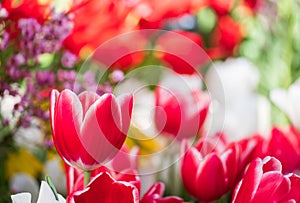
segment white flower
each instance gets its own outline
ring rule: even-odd
[[[10,182],[10,188],[13,192],[17,193],[21,192],[25,192],[25,191],[30,193],[32,197],[33,201],[36,201],[38,197],[39,189],[39,185],[37,181],[29,175],[28,175],[24,173],[17,173],[10,179],[9,184]]]
[[[1,8],[1,4],[0,7],[0,18],[6,18],[8,15],[8,13],[6,9],[5,8]]]
[[[0,97],[0,113],[3,118],[9,120],[10,126],[12,128],[14,128],[17,121],[18,121],[19,117],[19,115],[13,114],[13,112],[15,104],[19,103],[21,99],[20,96],[12,96],[8,94],[5,92],[3,97]]]
[[[24,147],[29,150],[32,151],[36,150],[37,147],[43,145],[44,137],[44,133],[42,129],[41,128],[41,121],[37,118],[32,116],[30,126],[25,128],[26,127],[19,127],[15,133],[14,138],[15,141],[18,146]]]
[[[300,79],[298,79],[295,83],[290,86],[288,90],[280,89],[281,88],[277,89],[271,91],[270,97],[271,99],[275,104],[277,106],[284,112],[287,114],[290,120],[293,124],[299,131],[300,127]]]
[[[48,184],[44,181],[42,181],[39,196],[37,202],[38,203],[65,203],[66,201],[62,196],[58,194],[58,200],[56,200],[56,198],[52,190]],[[13,203],[31,203],[31,194],[29,193],[18,193],[20,194],[13,195],[11,196],[12,202]]]
[[[55,157],[49,160],[45,163],[45,168],[44,173],[45,175],[49,175],[51,177],[51,181],[52,181],[56,188],[57,192],[64,194],[67,192],[66,189],[66,178],[64,170],[60,162],[60,160],[59,156],[55,156]]]
[[[238,140],[257,132],[263,133],[268,131],[270,126],[270,107],[267,99],[257,94],[256,89],[259,79],[259,74],[256,67],[247,60],[243,58],[238,58],[234,59],[229,59],[224,62],[217,62],[211,67],[206,75],[205,80],[208,90],[212,97],[212,102],[209,115],[209,118],[206,124],[206,130],[211,134],[220,131],[225,132],[231,140]]]

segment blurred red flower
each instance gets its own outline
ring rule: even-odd
[[[209,2],[211,7],[213,8],[218,15],[223,15],[228,14],[233,7],[233,6],[235,2],[235,0],[210,0]]]
[[[36,19],[41,23],[42,23],[46,20],[48,16],[50,11],[49,9],[50,1],[30,0],[3,0],[2,3],[2,7],[4,7],[8,12],[8,17],[6,17],[16,23],[19,19],[24,18],[32,18]]]
[[[136,25],[135,21],[129,15],[131,10],[135,4],[131,4],[130,1],[121,1],[101,0],[103,1],[95,0],[76,0],[71,8],[70,12],[74,14],[74,27],[73,31],[70,36],[66,39],[64,43],[66,47],[74,53],[79,54],[85,57],[98,47],[102,43],[121,33],[132,30]]]
[[[212,35],[212,40],[211,45],[212,43],[212,48],[208,49],[208,53],[211,58],[215,59],[222,58],[233,55],[235,50],[243,39],[243,29],[240,23],[229,16],[225,15],[227,16],[223,16],[219,17],[217,25]]]
[[[177,30],[172,32],[182,35],[184,37],[176,37],[174,34],[170,33],[163,34],[158,40],[157,43],[158,48],[162,48],[169,52],[159,52],[156,54],[165,64],[176,72],[180,74],[192,74],[197,72],[197,68],[199,68],[207,62],[208,62],[208,58],[205,52],[200,52],[194,47],[198,45],[198,49],[202,49],[203,45],[203,41],[201,35],[192,32]],[[184,58],[181,56],[188,56]]]

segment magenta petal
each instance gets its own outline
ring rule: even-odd
[[[52,132],[55,132],[54,118],[56,105],[57,99],[58,99],[59,93],[56,89],[53,89],[50,94],[50,120],[51,124]],[[55,135],[56,134],[52,135],[55,136]]]
[[[55,128],[55,117],[57,101],[59,96],[59,92],[57,90],[53,89],[51,92],[50,97],[50,120],[51,128],[53,136],[53,139],[57,139],[54,137],[56,137]],[[60,149],[57,145],[56,147],[57,151],[60,155],[61,157],[62,155],[60,151]],[[56,146],[56,142],[54,142],[55,144]]]
[[[95,103],[100,97],[99,95],[93,92],[87,91],[86,91],[82,92],[82,93],[78,95],[78,97],[82,105],[83,111],[83,116],[84,118],[87,111],[93,103]]]
[[[163,193],[165,188],[163,183],[159,182],[158,182],[154,184],[153,184],[144,195],[143,199],[140,201],[143,203],[149,202],[153,202],[154,200],[159,198],[162,197]]]
[[[80,149],[83,147],[79,138],[80,128],[81,123],[83,114],[82,113],[82,107],[80,102],[77,96],[72,92],[68,90],[64,90],[59,95],[56,103],[54,119],[54,124],[55,128],[54,134],[55,134],[54,138],[54,142],[63,157],[70,162],[74,161],[75,162],[79,160],[80,156]]]
[[[252,201],[252,203],[271,202],[279,202],[284,199],[284,198],[289,191],[290,189],[290,180],[281,173],[277,171],[271,171],[273,172],[268,172],[262,175],[261,183],[260,183],[256,193]]]
[[[104,95],[91,106],[86,113],[82,126],[81,131],[81,140],[84,147],[87,152],[99,163],[106,161],[116,154],[122,145],[125,140],[126,136],[123,136],[119,128],[121,121],[121,115],[120,110],[116,101],[112,94],[109,94]]]
[[[233,196],[232,203],[250,203],[253,197],[256,192],[263,174],[262,165],[263,167],[262,159],[258,158],[253,161],[250,164],[242,180],[237,186],[235,189]]]
[[[228,179],[228,188],[232,190],[237,181],[237,179],[239,176],[239,171],[237,170],[241,169],[239,167],[240,162],[239,161],[239,148],[237,144],[235,143],[231,145],[222,153],[221,158],[224,165],[225,172]]]
[[[110,194],[111,196],[109,201],[106,202],[108,203],[138,203],[139,201],[139,193],[136,187],[133,185],[127,182],[119,181],[112,183],[112,189],[111,187]]]
[[[272,136],[269,143],[268,150],[268,155],[276,157],[282,164],[284,174],[285,173],[292,172],[297,166],[298,162],[294,160],[299,160],[299,155],[297,151],[294,147],[293,145],[282,131],[276,128],[275,127],[272,131]]]
[[[196,149],[192,147],[189,151],[187,151],[183,158],[181,168],[181,174],[183,183],[186,189],[192,196],[196,197],[198,191],[197,190],[195,186],[195,183],[197,171],[201,160],[202,160],[202,156],[201,155]]]
[[[120,106],[121,114],[121,123],[122,125],[121,130],[124,135],[127,135],[130,124],[131,117],[133,105],[133,95],[131,94],[125,94],[118,97],[117,100]]]
[[[263,172],[265,173],[269,171],[276,171],[280,172],[282,171],[282,167],[281,162],[277,159],[273,157],[268,156],[269,157],[265,157],[263,160],[264,165],[263,166]]]
[[[138,192],[136,188],[132,185],[126,182],[118,181],[114,179],[106,172],[101,173],[91,180],[91,181],[87,186],[87,188],[82,191],[77,191],[73,196],[74,202],[87,203],[97,202],[114,203],[124,203],[128,202],[137,203],[138,201]]]
[[[291,189],[288,194],[286,198],[284,199],[293,199],[297,202],[300,202],[300,177],[295,174],[293,174],[289,177],[291,184]]]
[[[208,202],[213,201],[218,199],[225,194],[228,190],[228,185],[222,161],[221,161],[220,157],[217,156],[216,153],[212,153],[208,155],[204,158],[204,159],[200,164],[197,172],[196,181],[195,185],[197,192],[196,196],[198,200]]]

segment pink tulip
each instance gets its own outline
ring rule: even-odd
[[[287,131],[283,131],[277,128],[273,128],[270,138],[266,141],[266,150],[263,157],[268,155],[269,156],[273,156],[277,158],[282,164],[284,174],[285,173],[289,173],[300,169],[300,136],[298,132],[292,127],[290,127]]]
[[[50,117],[54,143],[58,152],[63,159],[69,164],[80,169],[88,171],[92,170],[110,159],[117,153],[124,143],[129,127],[132,109],[133,101],[132,95],[124,95],[116,98],[111,94],[105,94],[101,97],[94,93],[86,91],[77,96],[76,94],[69,90],[64,90],[60,93],[56,90],[51,91],[50,106]]]
[[[168,134],[174,137],[178,140],[195,137],[199,132],[205,120],[208,110],[209,104],[209,100],[208,95],[202,92],[198,89],[192,89],[189,87],[184,87],[185,83],[181,84],[182,82],[175,77],[174,77],[173,81],[168,81],[173,84],[162,84],[158,86],[155,91],[156,104],[155,115],[155,121],[156,127],[160,132]],[[177,84],[178,86],[174,85]]]
[[[280,161],[273,157],[267,157],[263,160],[258,158],[251,162],[243,178],[235,188],[232,200],[233,203],[250,203],[273,202],[288,202],[285,199],[290,191],[291,187],[291,183],[290,179],[282,174],[282,167]]]
[[[256,139],[250,140],[242,140],[238,142],[228,144],[224,147],[224,136],[221,135],[219,142],[209,137],[207,138],[201,138],[197,144],[189,149],[188,148],[187,142],[184,141],[182,145],[182,152],[186,152],[183,157],[181,168],[181,172],[183,183],[187,192],[200,201],[209,202],[217,200],[234,188],[241,178],[244,170],[247,164],[252,161],[257,140]]]

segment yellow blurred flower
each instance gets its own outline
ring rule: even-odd
[[[42,173],[43,169],[43,164],[35,157],[25,149],[21,148],[15,152],[9,154],[7,159],[6,162],[6,174],[8,179],[12,178],[14,174],[22,172],[36,178]]]
[[[130,148],[137,146],[139,147],[139,151],[140,155],[148,155],[156,152],[164,148],[164,144],[161,139],[157,138],[158,137],[152,138],[150,137],[145,134],[138,129],[133,126],[131,126],[129,130],[128,135],[126,141],[127,146]]]

